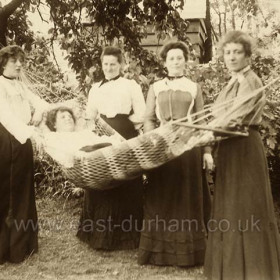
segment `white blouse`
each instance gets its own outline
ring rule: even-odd
[[[85,146],[89,146],[98,144],[103,143],[107,143],[116,144],[120,142],[116,137],[103,136],[99,136],[93,132],[88,130],[81,130],[83,131],[63,132],[49,132],[44,134],[45,139],[44,146],[45,149],[49,155],[65,167],[69,168],[73,166],[75,161],[75,157],[85,157],[91,154],[79,150]]]
[[[145,108],[145,102],[140,85],[137,84],[136,81],[120,77],[120,78],[105,83],[101,85],[101,82],[94,84],[91,89],[89,93],[88,101],[86,111],[86,115],[88,119],[94,119],[98,113],[104,115],[109,118],[114,118],[118,114],[125,114],[129,115],[132,111],[132,114],[128,117],[134,124],[138,124],[143,122],[144,118]]]
[[[27,125],[31,122],[32,113],[31,109],[35,109],[44,110],[48,105],[48,103],[44,101],[30,91],[26,85],[20,81],[15,79],[11,80],[4,77],[0,75],[0,123],[23,145],[31,135],[34,129],[34,127]]]

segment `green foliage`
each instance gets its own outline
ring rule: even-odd
[[[55,102],[78,97],[84,100],[92,83],[102,78],[100,60],[101,48],[109,44],[121,46],[125,53],[126,66],[124,70],[124,75],[129,78],[134,79],[141,84],[144,94],[146,95],[149,84],[164,75],[165,69],[155,54],[143,49],[140,44],[141,39],[145,38],[149,29],[149,23],[153,25],[158,39],[163,39],[167,36],[174,36],[188,43],[191,51],[192,47],[186,36],[186,31],[188,27],[188,22],[180,18],[177,9],[185,4],[183,0],[102,0],[83,1],[69,0],[64,1],[58,0],[46,0],[48,7],[49,5],[54,27],[50,32],[52,36],[51,41],[33,39],[33,34],[29,30],[25,11],[34,9],[40,0],[24,1],[23,9],[16,12],[9,22],[9,38],[20,45],[25,45],[27,51],[32,49],[27,64],[29,70],[37,84],[39,94],[48,101]],[[218,60],[205,65],[190,66],[187,70],[187,75],[199,83],[202,87],[206,103],[211,103],[230,77],[222,62]],[[270,169],[275,173],[279,165],[279,111],[274,106],[266,106],[261,132],[269,159]],[[79,79],[83,94],[74,92],[70,89],[65,88],[62,74],[56,66],[48,60],[54,39],[58,39],[63,49],[67,50],[69,63]],[[41,157],[36,163],[36,182],[38,186],[49,186],[55,193],[59,193],[58,189],[65,189],[65,193],[73,187],[62,175],[58,167],[47,159]],[[253,58],[252,67],[265,83],[272,78],[279,76],[279,58],[259,55]],[[256,0],[221,1],[231,5],[230,7],[250,16],[256,14],[258,6]],[[268,96],[269,100],[279,101],[279,85],[268,90]],[[272,37],[277,37],[279,33],[279,27],[275,25]],[[267,37],[259,41],[267,46]],[[42,178],[45,173],[46,181]],[[45,84],[41,89],[40,84]]]
[[[62,47],[68,51],[68,60],[73,70],[76,72],[82,88],[86,94],[91,83],[102,78],[100,63],[100,56],[102,47],[109,45],[117,45],[123,49],[131,58],[137,57],[137,62],[142,70],[142,74],[147,75],[150,71],[149,67],[154,66],[158,64],[154,56],[142,48],[141,44],[141,40],[147,36],[148,29],[153,26],[159,40],[163,39],[167,36],[176,36],[187,43],[191,46],[186,35],[186,31],[188,27],[188,22],[182,19],[176,9],[183,7],[184,1],[167,0],[147,0],[141,1],[137,0],[133,0],[76,1],[72,0],[64,1],[57,0],[53,1],[47,0],[51,12],[51,16],[54,23],[54,28],[51,32],[53,38],[60,38]]]
[[[51,103],[54,103],[64,101],[75,98],[79,99],[79,103],[84,103],[83,96],[79,96],[79,92],[75,92],[65,86],[63,75],[52,61],[50,61],[50,55],[51,43],[43,39],[39,39],[37,38],[33,44],[33,50],[27,53],[27,58],[25,67],[26,69],[26,75],[32,86],[34,91],[42,98]],[[77,197],[83,195],[83,190],[76,186],[65,177],[60,166],[50,157],[42,151],[35,150],[34,155],[34,161],[35,183],[37,194],[45,196],[52,196]]]
[[[21,46],[24,45],[26,50],[30,50],[32,44],[34,40],[33,38],[34,34],[30,29],[29,27],[30,23],[27,18],[26,11],[21,9],[17,9],[9,18],[8,23],[7,37],[8,37],[9,44],[17,44]]]

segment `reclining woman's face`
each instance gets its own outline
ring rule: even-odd
[[[67,111],[58,111],[56,117],[56,121],[55,126],[54,126],[57,132],[73,132],[75,129],[75,122],[71,114]]]

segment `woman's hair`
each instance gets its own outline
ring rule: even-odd
[[[16,45],[8,45],[10,46],[3,47],[0,51],[0,73],[2,76],[4,69],[5,65],[6,67],[7,62],[10,57],[14,57],[16,58],[20,57],[24,59],[25,57],[25,53],[21,47]]]
[[[103,60],[103,57],[106,56],[115,56],[120,64],[122,64],[123,60],[123,57],[121,49],[117,47],[116,47],[109,46],[104,48],[102,53],[101,56],[101,60]]]
[[[251,37],[247,34],[245,32],[241,31],[233,30],[235,31],[230,31],[225,34],[221,41],[219,45],[219,52],[222,57],[223,55],[225,46],[230,43],[235,43],[240,44],[243,46],[245,53],[246,56],[250,57],[252,54],[253,45],[253,41]]]
[[[57,114],[59,112],[64,112],[66,111],[70,113],[74,121],[74,123],[76,123],[76,119],[75,117],[72,109],[68,107],[64,106],[60,106],[52,110],[47,113],[46,122],[47,127],[52,131],[56,131],[56,127],[55,129]]]
[[[186,61],[188,60],[189,49],[187,45],[181,41],[176,41],[178,42],[172,42],[165,44],[162,48],[160,52],[160,56],[165,62],[166,60],[166,58],[169,51],[173,49],[180,49],[182,50]]]

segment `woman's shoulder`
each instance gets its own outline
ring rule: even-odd
[[[137,87],[138,83],[133,79],[129,79],[124,77],[120,77],[117,81],[120,83],[131,85],[136,85]]]
[[[124,77],[120,77],[116,82],[118,83],[116,84],[112,83],[112,87],[116,87],[117,86],[124,91],[131,93],[139,92],[142,91],[141,88],[140,84],[138,84],[136,80],[132,79],[128,79]]]
[[[2,92],[4,92],[15,95],[19,94],[16,90],[15,92],[15,87],[19,88],[23,88],[21,89],[25,90],[27,89],[27,87],[22,81],[18,80],[17,79],[13,80],[8,79],[3,76],[0,76],[0,88]]]
[[[244,75],[245,77],[254,79],[259,80],[261,80],[259,76],[255,73],[256,72],[251,69],[249,69]]]
[[[244,74],[246,80],[250,87],[251,88],[253,89],[261,87],[263,84],[260,77],[251,69]]]

